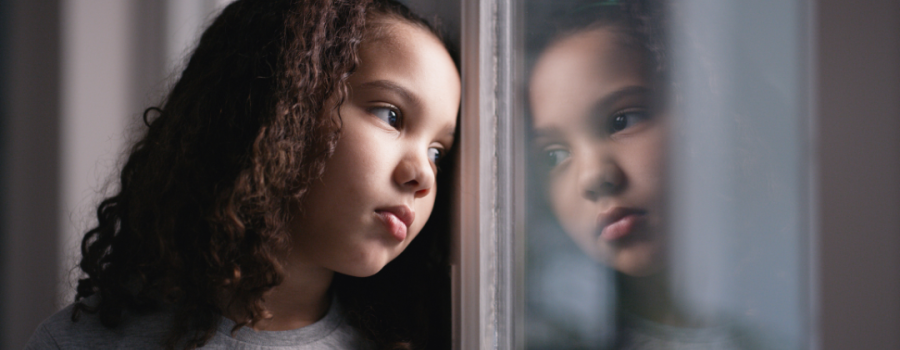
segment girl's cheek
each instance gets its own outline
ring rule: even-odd
[[[647,132],[643,138],[629,147],[628,152],[622,159],[630,170],[631,178],[641,185],[641,190],[655,197],[660,195],[663,180],[665,176],[665,142],[664,133],[661,128],[655,127]]]
[[[565,187],[565,183],[558,174],[550,174],[548,177],[549,186],[547,188],[547,195],[550,200],[554,210],[557,212],[557,216],[562,213],[565,213],[565,206],[567,194],[566,195],[567,190]]]
[[[586,208],[578,193],[573,176],[560,176],[567,174],[559,174],[555,177],[550,179],[551,183],[549,197],[555,213],[560,222],[570,235],[576,232],[581,231],[580,226],[584,225],[580,219],[581,212]]]

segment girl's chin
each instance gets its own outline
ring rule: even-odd
[[[611,247],[607,245],[597,246],[593,247],[589,250],[585,249],[585,252],[595,260],[618,272],[631,276],[638,277],[650,276],[659,273],[664,269],[666,260],[661,247],[655,242],[646,241],[639,244],[630,245],[626,247]]]
[[[644,277],[656,274],[662,271],[664,267],[664,260],[658,249],[652,249],[655,247],[644,247],[645,249],[635,249],[619,251],[608,261],[609,266],[622,274],[635,277]]]
[[[640,230],[614,241],[610,241],[599,237],[592,237],[592,241],[584,242],[587,246],[582,246],[586,252],[596,260],[619,272],[629,276],[640,277],[652,275],[662,271],[666,261],[664,244],[656,231]]]
[[[344,264],[346,265],[336,267],[333,271],[349,276],[362,278],[374,275],[381,271],[394,257],[385,255],[370,256],[365,259],[361,259],[350,264]]]
[[[341,271],[335,271],[352,277],[358,277],[360,278],[369,277],[376,274],[381,271],[386,264],[383,265],[379,264],[378,265],[362,266],[356,266],[351,269],[345,269]]]
[[[622,263],[612,267],[617,271],[628,276],[635,277],[646,277],[658,274],[660,272],[663,270],[662,264],[634,264]]]

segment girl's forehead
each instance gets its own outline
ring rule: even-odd
[[[544,117],[561,113],[563,109],[574,108],[573,113],[587,107],[594,101],[625,86],[646,85],[647,79],[644,68],[644,57],[637,51],[626,45],[622,45],[615,32],[601,28],[572,34],[559,40],[542,53],[533,71],[529,88],[533,111],[537,122],[542,122]]]
[[[410,30],[412,29],[421,30],[430,33],[429,29],[418,23],[414,23],[407,19],[391,14],[376,13],[368,16],[364,34],[363,41],[376,41],[389,39],[398,35],[398,31]]]
[[[360,62],[372,59],[371,55],[389,55],[396,65],[408,60],[411,53],[433,55],[440,51],[440,55],[449,54],[441,40],[428,29],[416,23],[411,23],[407,20],[394,18],[386,22],[378,23],[374,26],[370,26],[359,47]],[[427,61],[422,63],[435,63]]]
[[[588,56],[599,57],[604,57],[619,51],[627,51],[631,49],[623,41],[620,34],[612,26],[602,26],[570,33],[554,41],[541,55],[543,62],[549,57],[559,58],[559,56],[578,57]]]

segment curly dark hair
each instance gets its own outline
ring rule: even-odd
[[[318,179],[340,136],[340,123],[326,101],[336,101],[336,107],[348,96],[347,80],[359,63],[357,48],[369,28],[365,23],[374,16],[390,16],[431,29],[427,23],[393,0],[239,0],[227,6],[202,35],[181,76],[160,107],[149,107],[143,115],[148,128],[130,150],[120,175],[118,192],[100,203],[97,210],[98,224],[83,237],[80,266],[86,276],[78,281],[73,321],[83,312],[96,313],[104,327],[117,327],[126,312],[141,314],[171,307],[173,328],[165,343],[168,349],[183,343],[188,350],[204,345],[214,335],[225,304],[238,327],[255,324],[264,317],[263,295],[285,279],[281,259],[290,239],[286,227],[292,204],[302,200],[312,181]],[[374,277],[361,279],[337,275],[332,286],[353,326],[382,348],[444,347],[449,341],[449,283],[446,224],[430,222],[418,239],[397,259]],[[411,307],[398,308],[391,304],[398,296],[415,292],[404,302]],[[447,198],[439,194],[434,219],[442,220],[441,205]],[[84,300],[97,294],[97,304]]]
[[[531,30],[527,32],[527,48],[533,53],[539,53],[548,45],[574,33],[604,27],[608,27],[619,33],[626,44],[646,53],[649,60],[651,73],[665,77],[669,70],[669,60],[665,34],[667,23],[665,0],[546,0],[531,2],[526,10],[526,21],[532,23]],[[531,66],[537,57],[532,57]]]

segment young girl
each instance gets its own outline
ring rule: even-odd
[[[75,303],[44,322],[30,340],[28,348],[138,349],[177,348],[307,349],[440,348],[449,344],[446,234],[429,229],[412,245],[436,204],[438,162],[452,147],[460,94],[459,75],[448,51],[428,24],[394,0],[238,0],[227,7],[203,34],[182,75],[160,108],[151,108],[143,115],[149,129],[132,148],[121,173],[119,192],[103,201],[98,208],[99,224],[84,236],[80,266],[86,276],[79,281]]]

